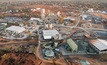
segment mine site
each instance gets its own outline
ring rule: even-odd
[[[107,1],[105,0],[0,0],[0,65],[107,65]]]

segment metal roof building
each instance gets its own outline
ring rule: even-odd
[[[31,21],[35,21],[44,22],[39,18],[33,18],[34,17],[30,18]]]
[[[24,27],[15,26],[11,26],[7,28],[6,27],[6,31],[11,31],[16,33],[20,33],[26,30],[25,29]]]
[[[78,47],[75,42],[71,39],[67,39],[67,43],[70,47],[72,50],[73,51],[77,51],[78,49]]]
[[[43,30],[43,35],[44,39],[51,39],[52,37],[57,35],[58,34],[60,33],[56,30]]]
[[[107,53],[107,41],[100,39],[96,39],[98,40],[92,40],[90,41],[91,45],[93,45],[94,48],[97,52],[102,53]]]

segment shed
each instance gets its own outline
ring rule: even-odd
[[[77,51],[78,49],[78,47],[75,42],[71,39],[67,39],[67,43],[70,47],[72,50],[73,51]]]

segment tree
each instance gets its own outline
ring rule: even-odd
[[[7,59],[7,61],[8,65],[10,65],[14,63],[15,61],[15,59],[14,58],[11,58]]]
[[[61,25],[64,21],[64,19],[61,15],[59,18],[59,22]]]
[[[2,59],[6,59],[5,60],[10,58],[10,55],[8,54],[4,54],[2,57]]]
[[[55,59],[53,59],[53,64],[56,65],[58,64],[55,63]]]

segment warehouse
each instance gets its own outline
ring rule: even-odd
[[[6,35],[9,39],[22,38],[23,36],[23,34],[22,34],[25,30],[25,28],[17,26],[11,26],[5,29]]]
[[[107,53],[107,41],[100,39],[96,39],[98,40],[90,40],[90,44],[99,54],[106,53]]]
[[[25,28],[17,26],[13,26],[6,28],[6,31],[12,31],[10,32],[20,33],[26,30],[25,29]]]
[[[56,35],[56,38],[59,33],[57,30],[43,30],[43,38],[46,39],[52,39],[52,37],[55,37]]]

